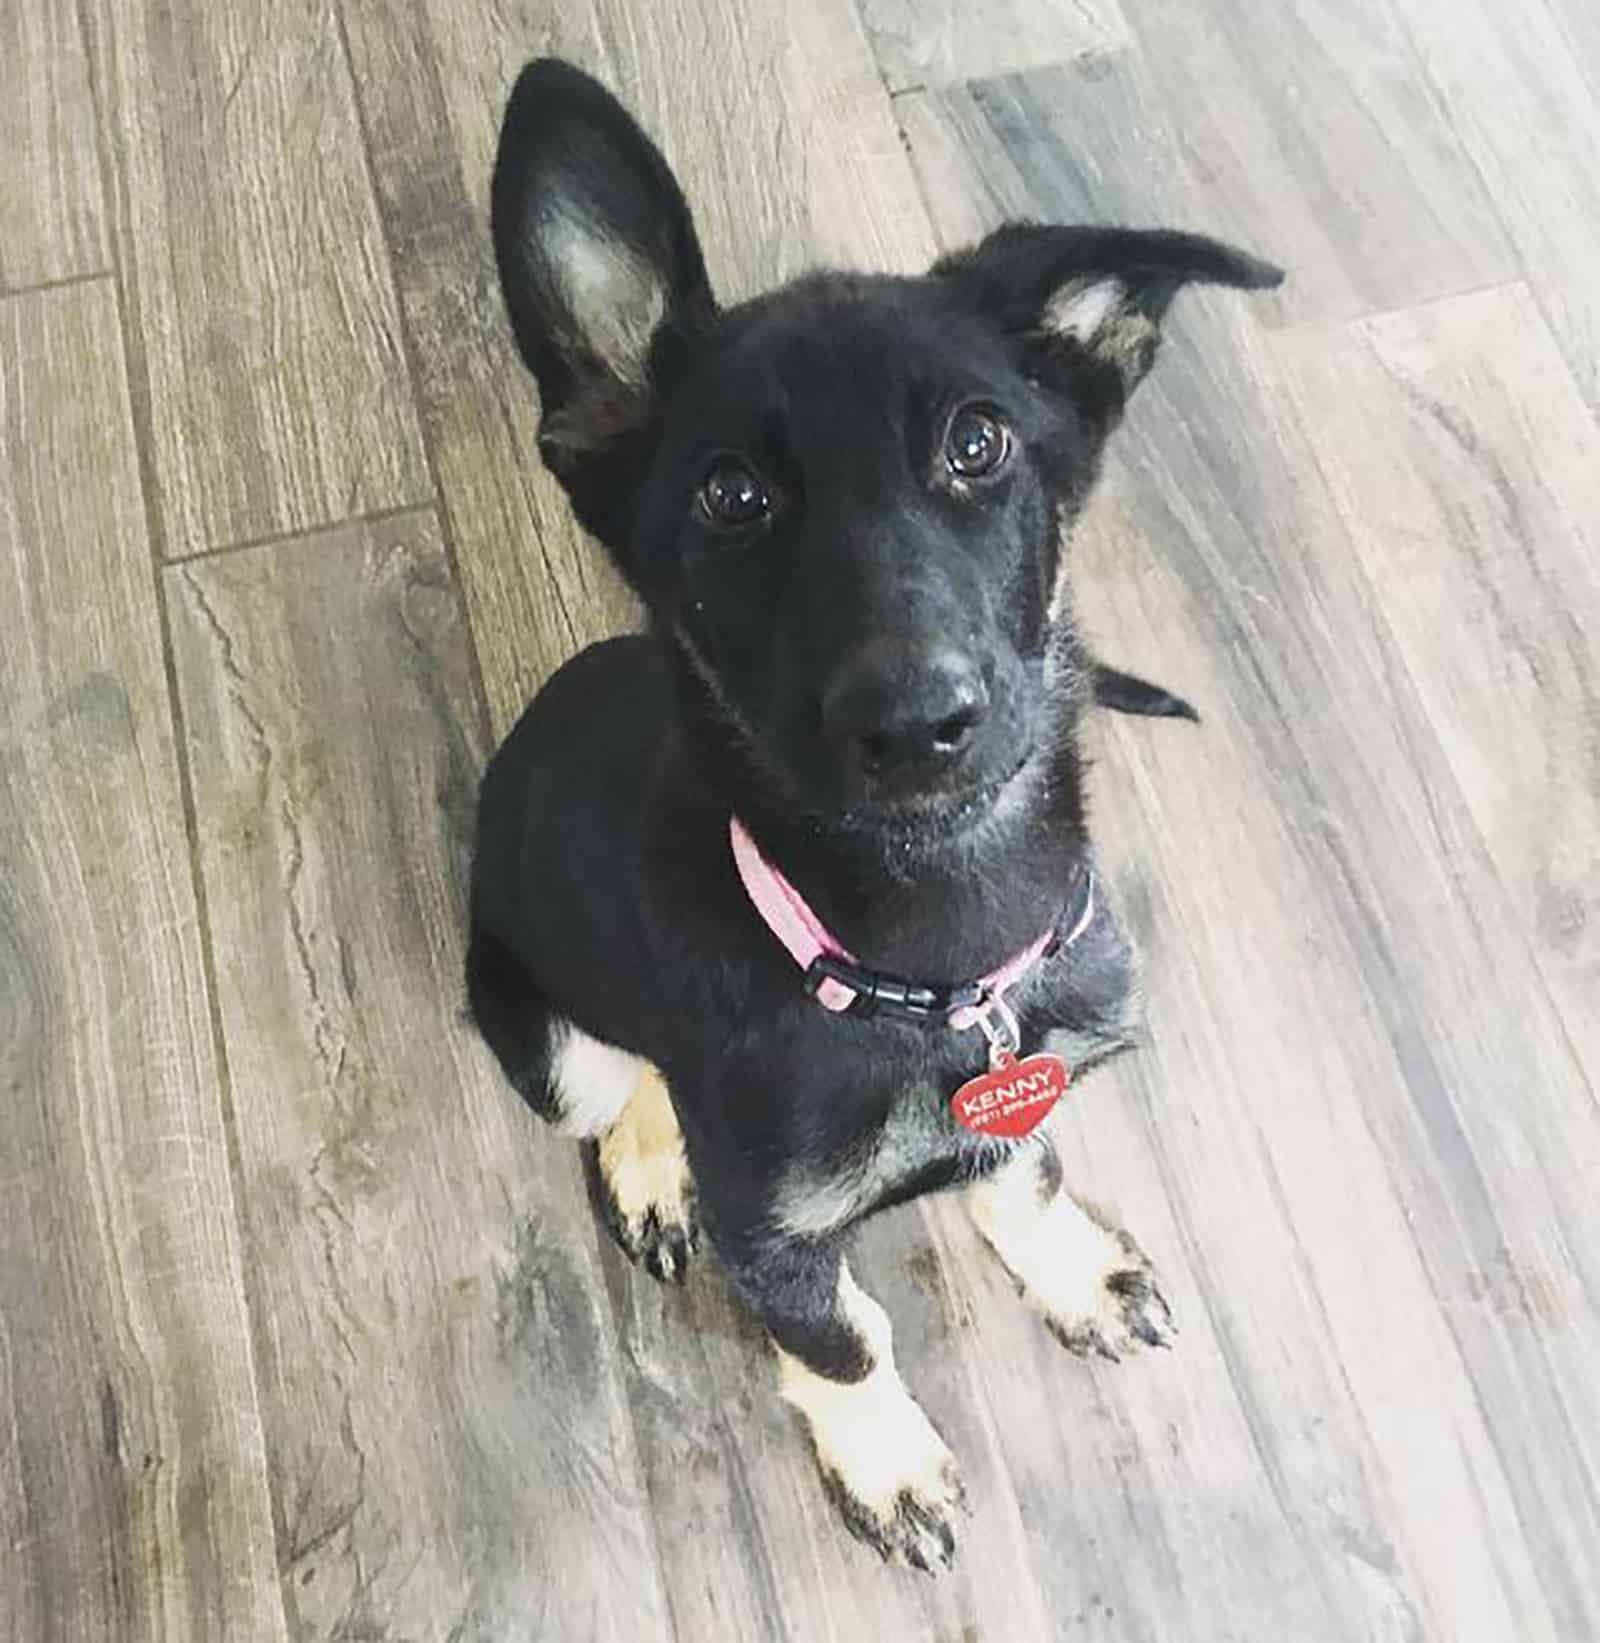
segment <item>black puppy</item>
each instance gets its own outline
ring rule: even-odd
[[[1215,241],[1178,233],[1013,225],[914,279],[820,273],[726,312],[715,304],[686,202],[661,156],[606,90],[571,67],[546,60],[524,70],[505,114],[493,187],[494,246],[517,342],[542,391],[541,450],[583,523],[609,550],[648,608],[650,633],[592,646],[552,677],[495,757],[482,786],[467,980],[475,1019],[520,1094],[558,1129],[598,1140],[602,1190],[622,1247],[660,1276],[681,1276],[700,1216],[735,1285],[776,1341],[783,1394],[807,1419],[822,1471],[852,1530],[920,1566],[951,1554],[959,1486],[948,1450],[896,1374],[886,1314],[853,1283],[840,1252],[849,1226],[880,1207],[938,1188],[960,1187],[982,1233],[1068,1347],[1113,1356],[1170,1336],[1169,1312],[1138,1246],[1076,1206],[1040,1119],[1059,1090],[1063,1060],[1077,1073],[1129,1043],[1135,1004],[1130,955],[1091,869],[1076,728],[1087,703],[1192,717],[1185,703],[1131,676],[1096,668],[1074,629],[1062,545],[1129,395],[1154,360],[1163,311],[1186,280],[1268,287],[1279,272]]]

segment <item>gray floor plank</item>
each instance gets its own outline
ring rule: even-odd
[[[980,9],[961,0],[859,0],[863,19],[885,82],[894,92],[1007,74],[1125,45],[1129,33],[1119,0],[991,0]]]
[[[1581,33],[1572,20],[1585,17],[1582,5],[1569,9],[1565,31],[1547,4],[1513,8],[1477,0],[1406,0],[1403,16],[1424,69],[1454,123],[1517,252],[1521,266],[1567,354],[1568,362],[1591,409],[1600,411],[1600,286],[1592,276],[1600,255],[1600,71],[1594,54],[1593,23]]]
[[[1316,430],[1315,449],[1420,699],[1528,936],[1591,1080],[1600,1085],[1600,684],[1593,634],[1600,631],[1600,436],[1529,293],[1517,285],[1327,331],[1285,333],[1280,351],[1306,427]]]
[[[1141,169],[1151,191],[1177,166],[1205,177],[1204,220],[1190,225],[1253,245],[1270,222],[1275,243],[1262,249],[1290,270],[1290,282],[1261,306],[1270,321],[1347,317],[1474,288],[1507,277],[1517,265],[1471,161],[1427,85],[1387,0],[1332,7],[1305,0],[1286,5],[1239,7],[1222,0],[1140,0],[1126,9],[1138,50],[1091,61],[1070,72],[978,83],[896,103],[906,121],[920,118],[919,100],[981,153],[999,147],[1022,174],[1074,175],[1098,221],[1110,202],[1096,197],[1097,172],[1110,151]],[[1148,224],[1155,193],[1135,192],[1116,203],[1137,224]],[[935,215],[966,190],[929,176],[941,196]]]
[[[174,558],[430,497],[375,206],[357,132],[350,81],[333,11],[313,0],[274,6],[247,1],[172,9],[152,1],[88,0],[91,64],[112,160],[115,234],[150,432],[163,550]]]
[[[225,1125],[199,941],[148,544],[131,438],[115,297],[107,281],[0,300],[0,700],[0,1321],[0,1636],[21,1643],[282,1638],[262,1431],[256,1403]]]
[[[219,999],[237,1099],[239,1164],[251,1299],[262,1341],[262,1394],[292,1636],[629,1638],[670,1636],[581,1184],[571,1161],[543,1143],[461,1014],[465,871],[480,745],[465,629],[431,512],[172,568],[167,572],[217,961]]]
[[[1331,1443],[1341,1501],[1363,1501],[1353,1539],[1318,1521],[1329,1492],[1302,1476],[1289,1487],[1321,1548],[1373,1547],[1428,1636],[1580,1636],[1592,1626],[1600,1571],[1586,1545],[1595,1516],[1593,1392],[1581,1366],[1600,1326],[1592,1266],[1598,1210],[1586,1188],[1597,1135],[1593,1092],[1565,1037],[1534,959],[1526,910],[1505,894],[1332,501],[1258,327],[1236,297],[1186,298],[1181,336],[1136,404],[1126,458],[1100,512],[1086,607],[1140,661],[1196,700],[1240,751],[1227,782],[1241,794],[1208,828],[1197,817],[1217,769],[1182,741],[1166,754],[1179,774],[1153,842],[1165,885],[1206,899],[1181,921],[1188,941],[1243,944],[1206,969],[1220,994],[1186,1023],[1247,1022],[1234,1052],[1257,1061],[1233,1082],[1276,1182],[1293,1170],[1298,1192],[1277,1185],[1312,1309],[1285,1330],[1292,1351],[1335,1366],[1348,1391],[1309,1382],[1304,1401],[1287,1394],[1270,1355],[1243,1359],[1243,1388],[1267,1410],[1266,1435],[1282,1444],[1311,1408],[1332,1422],[1344,1400],[1350,1423]],[[1060,76],[1039,76],[1028,97],[1053,111],[1046,143],[1095,163],[1051,169],[1023,129],[999,133],[968,162],[987,175],[997,148],[1041,215],[1072,219],[1097,210],[1202,220],[1214,179],[1146,171],[1151,125],[1115,126],[1085,100]],[[1340,1201],[1360,1189],[1365,1257],[1354,1265]],[[1243,1308],[1248,1274],[1220,1272],[1207,1304]],[[1490,1574],[1463,1604],[1463,1534]],[[944,144],[935,203],[968,192]],[[1126,604],[1134,588],[1159,576],[1171,584],[1148,615]],[[1406,1346],[1371,1328],[1374,1312],[1405,1326]],[[1258,1248],[1274,1218],[1268,1197],[1253,1216]],[[1559,631],[1560,611],[1549,601],[1526,618]],[[952,212],[956,233],[972,231],[971,207]],[[1336,1635],[1367,1636],[1357,1610]],[[1360,1593],[1347,1568],[1328,1589]],[[1135,91],[1122,104],[1149,111],[1154,100]],[[1275,224],[1263,219],[1257,243],[1272,248]],[[1199,669],[1222,657],[1208,690]],[[1191,866],[1208,838],[1206,870]]]
[[[1178,669],[1207,714],[1202,731],[1171,748],[1119,727],[1106,757],[1105,832],[1149,894],[1150,1048],[1128,1069],[1148,1090],[1148,1139],[1183,1237],[1196,1290],[1189,1302],[1213,1332],[1257,1465],[1240,1467],[1255,1489],[1268,1489],[1277,1519],[1225,1530],[1194,1511],[1196,1494],[1179,1483],[1153,1491],[1191,1567],[1220,1541],[1215,1612],[1235,1619],[1198,1636],[1308,1635],[1353,1640],[1386,1635],[1479,1640],[1570,1635],[1548,1593],[1544,1537],[1563,1523],[1559,1508],[1528,1514],[1525,1495],[1542,1487],[1528,1450],[1543,1445],[1560,1464],[1562,1394],[1547,1366],[1529,1380],[1542,1407],[1534,1418],[1517,1403],[1505,1362],[1518,1347],[1542,1354],[1533,1320],[1504,1320],[1471,1278],[1500,1230],[1455,1227],[1451,1167],[1470,1177],[1474,1159],[1429,1157],[1418,1110],[1437,1090],[1411,1087],[1422,1058],[1368,992],[1356,936],[1345,928],[1339,857],[1319,842],[1316,827],[1348,828],[1349,796],[1299,792],[1291,754],[1263,734],[1263,693],[1282,690],[1283,664],[1258,635],[1240,635],[1229,600],[1250,600],[1226,579],[1204,580],[1161,560],[1211,546],[1192,515],[1182,530],[1113,506],[1086,536],[1086,606],[1103,641],[1144,665]],[[1310,1624],[1284,1609],[1290,1588],[1250,1556],[1278,1540],[1298,1554]],[[1200,1414],[1198,1442],[1217,1442],[1219,1404]],[[1473,1095],[1492,1088],[1479,1068]]]
[[[1600,97],[1600,11],[1583,0],[1545,0],[1559,28],[1566,50],[1570,52],[1587,79],[1594,94]]]
[[[0,11],[0,61],[8,65],[7,91],[0,101],[0,151],[6,155],[4,179],[0,183],[0,290],[102,272],[110,265],[98,147],[100,136],[74,0],[13,0]]]

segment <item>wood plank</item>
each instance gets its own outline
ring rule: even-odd
[[[1142,0],[1127,10],[1138,48],[1134,56],[1096,59],[1057,74],[984,83],[896,103],[904,122],[931,116],[956,124],[959,141],[1001,151],[1026,180],[1075,178],[1074,209],[1099,222],[1114,215],[1138,225],[1154,225],[1161,180],[1175,166],[1205,180],[1205,191],[1186,197],[1187,225],[1256,247],[1290,270],[1281,292],[1260,299],[1260,313],[1271,323],[1349,316],[1469,289],[1504,278],[1517,266],[1469,160],[1419,74],[1409,43],[1384,0],[1329,6],[1313,0],[1244,8],[1220,0]],[[1131,142],[1147,185],[1113,197],[1098,185],[1103,154]],[[925,180],[936,220],[958,190],[945,174],[928,170]]]
[[[1114,825],[1101,836],[1159,863],[1151,886],[1173,909],[1157,926],[1182,931],[1192,1003],[1155,1011],[1156,1061],[1210,1086],[1187,1127],[1152,1132],[1174,1202],[1207,1280],[1203,1287],[1268,1476],[1338,1618],[1337,1636],[1582,1637],[1600,1613],[1594,1449],[1600,1418],[1586,1362],[1597,1341],[1595,1103],[1533,961],[1524,911],[1503,891],[1406,673],[1254,319],[1234,296],[1187,296],[1153,383],[1141,391],[1109,491],[1079,545],[1082,605],[1112,654],[1195,698],[1209,722],[1199,737],[1161,742],[1162,778],[1127,757],[1152,731],[1119,730],[1115,772],[1139,794],[1143,826]],[[1172,148],[1150,88],[1089,89],[1065,72],[1032,77],[1031,106],[1048,110],[1052,152],[1089,158],[1052,167],[1022,126],[968,152],[968,171],[1025,178],[1033,215],[1071,220],[1093,202],[1120,215],[1139,205],[1191,223],[1213,195],[1209,175],[1149,163]],[[1259,1635],[1278,1599],[1244,1575],[1230,1596],[1261,1610],[1239,1635]],[[948,166],[962,144],[940,147],[938,205],[978,185]],[[936,121],[949,98],[925,98],[916,118]],[[1203,1150],[1219,1121],[1232,1144]],[[960,235],[972,230],[971,208],[952,213]]]
[[[1208,497],[1176,533],[1147,471],[1133,475],[1080,540],[1084,603],[1108,646],[1182,679],[1204,705],[1204,731],[1169,746],[1130,728],[1110,731],[1103,832],[1149,899],[1151,1049],[1129,1069],[1147,1090],[1145,1135],[1198,1281],[1194,1305],[1212,1329],[1258,1463],[1250,1483],[1266,1488],[1280,1516],[1264,1525],[1208,1522],[1192,1504],[1215,1496],[1178,1480],[1154,1493],[1171,1517],[1174,1554],[1241,1637],[1281,1631],[1351,1640],[1388,1635],[1454,1640],[1573,1636],[1557,1583],[1578,1538],[1544,1489],[1544,1465],[1570,1440],[1563,1373],[1550,1368],[1540,1320],[1513,1312],[1494,1251],[1516,1248],[1508,1268],[1544,1248],[1477,1185],[1477,1227],[1458,1228],[1453,1203],[1481,1167],[1435,1086],[1470,1060],[1449,1046],[1406,1044],[1396,1011],[1370,995],[1382,978],[1341,879],[1353,799],[1306,781],[1305,766],[1271,732],[1266,693],[1297,694],[1275,649],[1241,627],[1236,607],[1257,594],[1272,601],[1263,622],[1280,625],[1284,607],[1252,577],[1247,592],[1170,564],[1184,552],[1208,557],[1228,518]],[[1310,1625],[1285,1611],[1285,1588],[1250,1553],[1286,1540],[1299,1556]],[[1576,1340],[1594,1339],[1579,1283],[1563,1272],[1558,1290],[1577,1301]],[[1140,1452],[1160,1456],[1160,1430],[1135,1412]],[[1471,1068],[1470,1099],[1496,1094],[1481,1068]],[[1172,453],[1177,415],[1150,439]],[[1526,1372],[1535,1409],[1522,1405],[1515,1384]],[[1562,1481],[1582,1503],[1580,1463]],[[1555,1343],[1570,1375],[1577,1352]]]
[[[262,1436],[255,1395],[228,1151],[171,730],[157,608],[131,434],[115,298],[108,280],[0,300],[0,607],[7,611],[0,686],[0,1188],[0,1636],[31,1640],[283,1638]]]
[[[495,727],[507,729],[537,686],[573,649],[635,620],[632,604],[595,549],[583,540],[535,450],[537,396],[514,351],[502,310],[487,233],[488,187],[500,113],[516,73],[528,56],[563,54],[599,73],[626,98],[677,167],[696,214],[714,279],[725,298],[740,299],[821,259],[912,269],[933,255],[926,219],[849,0],[800,9],[753,8],[734,28],[715,0],[648,9],[604,3],[487,17],[438,0],[420,7],[361,6],[349,14],[350,43],[399,290],[417,361],[420,399],[449,531],[456,546]]]
[[[1547,6],[1555,18],[1565,46],[1586,78],[1595,96],[1600,96],[1600,13],[1585,0],[1546,0]]]
[[[1012,73],[1114,48],[1127,42],[1128,28],[1118,0],[991,0],[980,9],[954,0],[860,0],[863,20],[885,83],[896,92]]]
[[[1229,863],[1209,918],[1226,919],[1250,872],[1291,912],[1277,939],[1248,945],[1287,971],[1336,940],[1352,984],[1340,989],[1322,974],[1281,1028],[1291,1066],[1307,1068],[1311,1037],[1301,1022],[1315,1010],[1342,1042],[1345,1066],[1308,1064],[1314,1089],[1360,1113],[1375,1142],[1366,1157],[1339,1131],[1309,1151],[1284,1191],[1295,1208],[1327,1217],[1300,1237],[1307,1265],[1333,1326],[1340,1365],[1374,1438],[1388,1513],[1413,1544],[1418,1584],[1444,1635],[1582,1637],[1600,1622],[1599,1392],[1587,1367],[1600,1347],[1600,1207],[1591,1188],[1600,1166],[1600,1113],[1533,960],[1526,908],[1506,896],[1316,469],[1314,451],[1260,342],[1221,301],[1193,304],[1192,346],[1141,407],[1140,469],[1116,552],[1167,550],[1210,650],[1234,658],[1226,686],[1252,745],[1242,780],[1278,795],[1303,863],[1301,881],[1265,854],[1256,831],[1220,837],[1216,859]],[[1344,1217],[1354,1192],[1324,1200],[1334,1159],[1387,1178],[1396,1209],[1385,1224],[1364,1211],[1359,1230],[1384,1232],[1351,1267],[1344,1255],[1360,1243]],[[1281,1135],[1291,1083],[1263,1081],[1248,1090],[1256,1124]],[[1463,1602],[1463,1547],[1470,1545],[1485,1587]],[[1248,988],[1230,1016],[1255,1028]],[[1174,790],[1209,778],[1197,760]]]
[[[261,1322],[260,1372],[287,1607],[296,1637],[670,1637],[581,1179],[572,1151],[538,1130],[462,1016],[465,877],[482,740],[457,592],[430,511],[167,570],[225,1037],[239,1100],[238,1151],[251,1295]]]
[[[1280,350],[1304,423],[1316,430],[1315,449],[1409,674],[1522,923],[1591,1080],[1600,1083],[1600,695],[1593,636],[1600,624],[1600,436],[1528,291],[1518,285],[1338,328],[1284,334]]]
[[[377,214],[364,161],[335,11],[316,0],[249,1],[173,11],[158,0],[94,0],[86,7],[93,73],[112,148],[115,227],[131,330],[141,354],[136,387],[149,424],[164,551],[173,558],[426,499],[430,494]]]
[[[1600,256],[1600,65],[1593,54],[1597,41],[1592,19],[1582,34],[1573,24],[1586,13],[1582,5],[1567,10],[1565,32],[1548,5],[1509,8],[1474,0],[1406,0],[1405,21],[1420,58],[1515,245],[1522,269],[1565,351],[1569,365],[1591,409],[1600,409],[1600,290],[1591,274]],[[1584,55],[1581,63],[1573,56],[1573,42]]]
[[[71,0],[11,0],[0,12],[0,61],[10,66],[6,96],[0,100],[0,149],[7,157],[0,181],[0,288],[14,288],[101,272],[109,265],[98,149],[99,133],[76,6]]]

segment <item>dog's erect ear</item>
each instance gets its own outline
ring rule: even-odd
[[[1109,429],[1154,360],[1165,310],[1182,284],[1199,281],[1255,290],[1278,285],[1283,276],[1280,269],[1215,240],[1181,232],[1017,224],[998,229],[973,248],[942,259],[931,272],[954,283],[964,299],[1010,334],[1025,340],[1029,374],[1073,398],[1094,427]]]
[[[513,89],[503,121],[492,187],[492,232],[501,283],[519,350],[539,384],[542,408],[540,447],[547,463],[565,483],[585,524],[611,546],[627,515],[616,485],[650,425],[663,354],[710,321],[716,311],[688,206],[664,158],[614,97],[596,81],[569,64],[547,58],[527,64]]]

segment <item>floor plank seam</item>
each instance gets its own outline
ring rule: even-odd
[[[15,285],[0,284],[0,301],[75,287],[115,277],[115,269],[108,267],[49,279]]]
[[[1536,304],[1537,296],[1524,267],[1514,278],[1493,280],[1433,294],[1400,304],[1374,307],[1359,312],[1333,316],[1316,316],[1262,329],[1268,339],[1334,334],[1343,329],[1389,318],[1418,313],[1475,297],[1524,290]]]
[[[209,547],[195,552],[162,558],[161,564],[168,567],[188,566],[228,557],[288,546],[313,536],[379,525],[416,514],[439,511],[437,498],[429,498],[356,513],[319,523]]]

